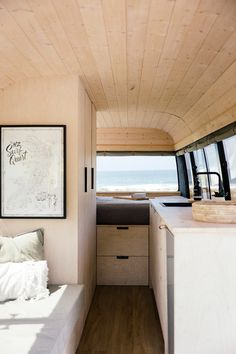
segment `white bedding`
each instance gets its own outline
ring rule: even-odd
[[[4,303],[0,303],[0,339],[1,347],[0,352],[3,354],[62,354],[67,346],[76,323],[79,319],[84,320],[84,289],[83,285],[64,285],[51,287],[49,297],[38,301],[9,301]]]
[[[0,301],[3,301],[11,299],[31,299],[29,298],[42,299],[48,296],[47,282],[48,278],[48,270],[47,263],[44,259],[44,261],[36,261],[38,262],[29,261],[18,263],[9,262],[7,263],[0,263]]]

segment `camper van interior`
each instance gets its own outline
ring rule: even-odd
[[[236,354],[236,69],[236,0],[0,0],[0,354]]]

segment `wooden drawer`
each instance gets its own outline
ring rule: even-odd
[[[100,256],[102,257],[97,257],[97,284],[100,285],[148,285],[148,257],[129,257],[125,259],[120,259],[116,257],[104,257]]]
[[[117,256],[121,255],[128,256],[148,256],[148,226],[117,226],[97,226],[97,256]]]

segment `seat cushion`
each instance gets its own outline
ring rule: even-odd
[[[50,287],[50,295],[48,298],[36,301],[8,301],[0,304],[0,338],[1,348],[4,348],[4,354],[59,354],[63,353],[70,340],[74,327],[79,320],[84,321],[84,285],[64,285]]]

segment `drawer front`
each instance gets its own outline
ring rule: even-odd
[[[148,236],[149,230],[148,226],[97,226],[97,256],[115,256],[119,255],[132,256],[148,256]]]
[[[97,284],[100,285],[148,285],[148,257],[130,257],[126,258],[108,257],[97,257]]]

